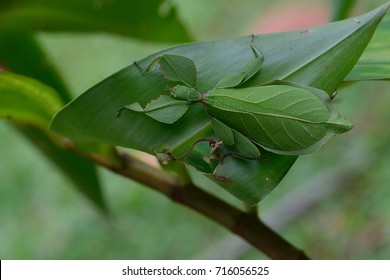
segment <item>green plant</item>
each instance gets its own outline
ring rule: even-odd
[[[133,64],[104,80],[65,106],[70,97],[58,74],[50,65],[21,21],[16,21],[18,14],[9,17],[0,30],[1,64],[16,73],[0,72],[0,116],[10,118],[20,130],[55,162],[95,204],[105,211],[106,206],[94,170],[97,164],[154,189],[182,204],[194,209],[239,235],[273,258],[306,258],[305,254],[295,248],[261,222],[254,211],[243,211],[202,190],[192,182],[185,166],[192,166],[249,206],[255,205],[277,186],[300,154],[310,151],[305,149],[317,143],[311,140],[301,148],[279,148],[263,142],[263,135],[258,136],[256,129],[242,129],[243,123],[255,127],[249,120],[228,122],[233,118],[239,119],[242,113],[233,116],[233,109],[220,112],[213,101],[226,106],[231,100],[212,100],[222,94],[231,99],[237,94],[246,95],[249,88],[256,88],[256,94],[262,94],[264,89],[272,87],[271,93],[279,95],[285,88],[297,90],[297,100],[311,98],[326,116],[304,139],[319,139],[321,145],[336,133],[343,132],[351,128],[328,105],[333,94],[343,81],[374,79],[388,79],[388,73],[369,54],[379,53],[378,48],[382,48],[387,56],[389,48],[385,46],[388,18],[377,33],[377,40],[382,44],[374,44],[365,51],[366,55],[358,62],[387,9],[386,5],[359,17],[302,31],[249,36],[218,41],[181,45],[159,52]],[[157,169],[117,150],[114,146],[128,147],[155,155],[161,159],[162,169]],[[186,40],[179,23],[168,16],[172,29],[167,29],[167,34],[179,34],[177,38],[165,37],[159,34],[135,31],[132,35],[144,38]],[[265,118],[266,134],[275,133],[270,138],[282,137],[277,146],[288,145],[293,138],[282,130],[272,131],[274,119]],[[15,46],[22,48],[28,46],[28,63],[34,67],[25,67],[14,54]],[[73,25],[59,16],[51,27],[70,29]],[[240,107],[247,107],[249,103],[262,102],[242,97]],[[288,85],[262,86],[276,80],[284,80]],[[84,20],[81,30],[91,30],[91,21]],[[23,9],[29,11],[36,8],[33,1]],[[277,103],[273,106],[277,109],[294,103]],[[162,95],[168,86],[172,88],[172,97],[168,94]],[[183,91],[187,92],[196,84],[195,90],[183,97]],[[55,133],[46,129],[50,121]],[[335,119],[343,129],[335,129]],[[123,29],[113,27],[110,31],[118,32]],[[128,110],[120,110],[127,104],[131,104]],[[154,11],[161,1],[155,1]],[[239,87],[227,91],[224,87]],[[209,96],[203,97],[204,92],[209,92]],[[227,145],[221,146],[219,139]],[[153,69],[157,60],[159,66]]]

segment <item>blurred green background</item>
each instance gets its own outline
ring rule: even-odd
[[[106,219],[82,196],[72,188],[70,183],[37,151],[12,128],[6,120],[0,120],[0,259],[243,259],[261,259],[265,256],[225,230],[197,214],[140,185],[101,169],[99,173],[110,210],[110,217]],[[387,123],[390,118],[389,82],[361,82],[348,85],[339,90],[334,106],[356,126],[352,131],[333,140],[317,153],[300,157],[284,180],[260,205],[260,214],[266,222],[313,259],[390,259],[390,130]],[[196,42],[255,33],[283,30],[283,17],[291,27],[302,25],[294,14],[299,7],[312,8],[311,26],[329,18],[330,1],[275,1],[243,0],[239,1],[175,0],[180,17]],[[172,45],[167,43],[154,43],[105,34],[39,33],[36,37],[59,70],[75,97],[104,78],[136,60]],[[386,1],[359,1],[352,13],[356,15],[377,7]],[[210,186],[214,192],[233,203],[238,203],[231,196],[214,186]]]

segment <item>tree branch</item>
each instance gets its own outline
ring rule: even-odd
[[[148,187],[161,193],[178,203],[194,210],[200,213],[236,234],[273,259],[308,259],[305,253],[296,248],[259,220],[256,213],[242,211],[197,187],[191,183],[184,185],[180,183],[180,180],[171,174],[155,168],[141,161],[126,154],[120,154],[119,156],[122,161],[122,166],[114,166],[105,161],[100,161],[96,158],[91,158],[94,162],[111,170],[116,173],[141,183]]]

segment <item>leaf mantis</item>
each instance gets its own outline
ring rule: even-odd
[[[214,88],[204,93],[199,92],[196,88],[196,67],[194,61],[187,57],[171,54],[164,54],[158,57],[146,68],[146,72],[155,68],[157,64],[167,79],[179,84],[168,90],[170,95],[162,95],[151,101],[143,108],[138,102],[122,107],[118,113],[125,109],[143,113],[161,123],[172,124],[180,119],[191,105],[197,103],[202,103],[215,133],[224,145],[235,146],[243,158],[254,159],[259,158],[260,152],[259,147],[278,154],[291,155],[300,155],[312,152],[322,146],[333,136],[350,130],[353,126],[335,111],[330,103],[330,99],[326,93],[318,89],[302,85],[280,81],[256,87],[237,88],[258,73],[263,64],[264,58],[258,47],[254,44],[252,36],[251,47],[255,56],[241,71],[231,73],[220,80]]]

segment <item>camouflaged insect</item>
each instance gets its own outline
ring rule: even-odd
[[[191,105],[199,102],[202,103],[208,115],[215,134],[226,145],[235,145],[242,157],[254,159],[260,156],[259,147],[278,154],[293,155],[300,155],[312,152],[322,146],[333,136],[350,130],[353,126],[335,111],[331,105],[329,96],[323,91],[307,86],[279,81],[268,85],[244,88],[235,88],[250,79],[261,69],[264,59],[259,49],[252,41],[251,45],[256,57],[251,61],[239,72],[232,73],[223,78],[214,88],[204,93],[199,92],[195,87],[196,83],[196,67],[194,62],[187,57],[170,54],[164,54],[156,58],[145,71],[150,71],[157,63],[167,79],[179,84],[169,90],[170,95],[162,95],[149,103],[143,108],[138,102],[122,107],[120,111],[124,109],[141,112],[162,123],[173,124],[183,116]]]

